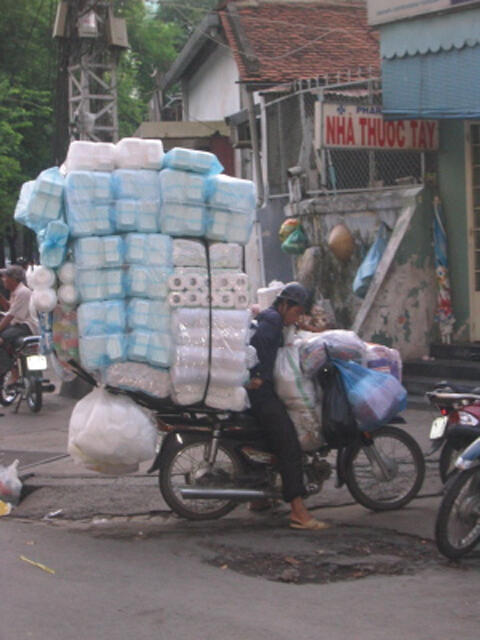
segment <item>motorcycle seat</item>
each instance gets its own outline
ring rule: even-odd
[[[463,384],[452,383],[446,380],[444,380],[435,385],[435,391],[451,391],[454,393],[467,393],[480,394],[480,386],[462,385]]]

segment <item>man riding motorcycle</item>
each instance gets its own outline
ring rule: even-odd
[[[24,269],[18,265],[13,265],[2,271],[2,279],[4,287],[10,292],[10,299],[6,302],[8,307],[5,315],[0,321],[0,381],[12,367],[13,363],[11,352],[16,339],[22,337],[38,333],[38,326],[37,322],[30,312],[30,299],[32,292],[23,282],[25,275]]]
[[[283,345],[283,328],[297,323],[301,315],[305,313],[308,299],[308,292],[299,282],[291,282],[285,286],[271,307],[257,315],[257,328],[250,342],[256,349],[259,362],[251,371],[251,378],[247,387],[253,415],[265,431],[271,447],[278,459],[283,488],[284,501],[291,503],[290,526],[296,529],[318,530],[327,528],[329,525],[312,517],[305,505],[303,498],[307,495],[303,481],[302,462],[302,453],[295,428],[282,401],[275,392],[273,378],[273,371],[278,349]]]

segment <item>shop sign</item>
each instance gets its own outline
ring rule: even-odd
[[[480,0],[367,0],[368,12],[368,22],[373,25],[400,20],[437,11],[452,9],[466,5],[471,5],[480,4]]]
[[[324,147],[349,148],[363,148],[393,150],[415,150],[428,151],[438,149],[438,120],[384,120],[380,106],[376,105],[365,106],[323,103],[322,139]]]

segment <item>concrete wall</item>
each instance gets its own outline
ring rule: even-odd
[[[203,64],[195,74],[185,82],[183,87],[184,95],[184,120],[220,120],[235,113],[240,110],[240,89],[238,83],[238,70],[230,50],[220,46]]]
[[[442,200],[444,220],[448,241],[449,270],[452,293],[452,300],[456,321],[454,332],[455,340],[464,341],[469,340],[469,275],[467,241],[468,237],[466,194],[465,159],[464,121],[460,120],[441,121],[440,132],[440,147],[438,155],[438,186],[439,194]]]
[[[433,263],[430,197],[423,194],[419,198],[417,190],[397,190],[339,195],[335,197],[302,202],[302,223],[307,232],[311,246],[297,262],[297,275],[302,282],[330,300],[335,311],[338,328],[351,329],[362,306],[362,300],[353,294],[352,285],[357,270],[365,254],[375,237],[380,221],[384,221],[390,228],[395,228],[402,214],[410,204],[411,214],[405,232],[396,233],[396,239],[399,243],[398,251],[392,252],[393,232],[387,252],[392,253],[392,260],[376,296],[366,312],[358,332],[363,339],[388,345],[399,349],[404,359],[426,355],[435,332],[434,320],[436,287]],[[337,223],[345,223],[355,239],[355,250],[349,261],[343,263],[333,255],[327,243],[330,232]]]

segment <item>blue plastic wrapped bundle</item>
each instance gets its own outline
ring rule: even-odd
[[[79,353],[81,366],[89,371],[93,371],[107,367],[117,362],[123,362],[126,358],[126,348],[127,340],[125,334],[112,334],[110,335],[79,337]]]
[[[214,176],[208,177],[205,184],[205,199],[208,204],[214,208],[223,209],[233,212],[251,213],[255,210],[257,197],[256,188],[254,182],[229,176],[223,174]]]
[[[214,208],[209,208],[206,233],[207,238],[224,242],[231,242],[244,245],[248,243],[253,226],[254,218],[254,212],[247,213],[231,212],[227,210]]]
[[[28,226],[25,221],[28,220],[28,204],[35,185],[35,180],[31,180],[26,182],[22,184],[20,191],[19,197],[16,205],[14,213],[14,217],[15,221],[25,226]]]
[[[84,337],[125,333],[126,327],[126,306],[124,300],[111,300],[107,301],[91,302],[82,304],[78,307],[77,312],[78,331],[80,336]]]
[[[168,168],[205,174],[218,174],[223,171],[223,167],[216,156],[210,152],[200,151],[186,148],[176,147],[166,153],[164,157],[163,166]]]
[[[160,211],[160,186],[158,180],[158,172],[150,170],[138,170],[118,169],[112,173],[113,190],[116,201],[115,207],[116,211],[115,217],[118,231],[134,231],[153,232],[158,231]]]
[[[46,228],[38,233],[37,237],[40,255],[40,263],[44,266],[52,268],[58,267],[63,263],[65,259],[69,230],[68,226],[60,220],[56,220],[49,222]]]
[[[206,210],[203,206],[181,203],[162,202],[160,224],[162,233],[174,236],[203,236],[205,232]]]
[[[128,304],[127,311],[127,323],[129,328],[133,330],[138,329],[148,329],[166,333],[170,333],[170,306],[165,300],[152,300],[144,298],[131,298]]]
[[[40,173],[34,183],[33,187],[29,186],[25,187],[24,196],[29,192],[29,198],[26,207],[23,205],[19,207],[16,220],[26,226],[38,233],[40,231],[46,227],[49,222],[59,219],[63,214],[63,200],[64,178],[57,167],[53,167]]]
[[[110,267],[120,267],[124,261],[124,241],[123,237],[116,235],[110,236],[97,236],[78,238],[74,244],[74,249],[75,263],[77,268],[100,269]]]
[[[112,220],[113,195],[111,185],[111,173],[102,172],[75,171],[68,174],[65,180],[66,217],[70,228],[70,232],[73,237],[78,237],[96,235],[106,235],[114,232],[114,226]]]
[[[163,202],[174,202],[196,204],[204,204],[205,199],[206,179],[205,175],[197,173],[172,169],[164,169],[159,174],[159,178],[161,190],[161,198]]]
[[[86,302],[104,300],[112,298],[121,299],[125,297],[125,276],[122,268],[110,269],[76,269],[76,284],[81,302]]]
[[[168,367],[171,362],[171,339],[169,334],[138,329],[131,332],[128,336],[128,341],[127,356],[129,360],[143,362],[147,362],[157,367]]]
[[[170,268],[173,266],[172,257],[173,250],[172,247],[172,239],[168,235],[154,233],[150,234],[130,233],[125,236],[125,261],[129,264],[140,264]]]
[[[127,295],[131,297],[159,298],[163,299],[166,298],[169,292],[168,285],[168,279],[172,273],[171,269],[156,267],[152,267],[140,265],[131,265],[128,271],[127,282]]]

